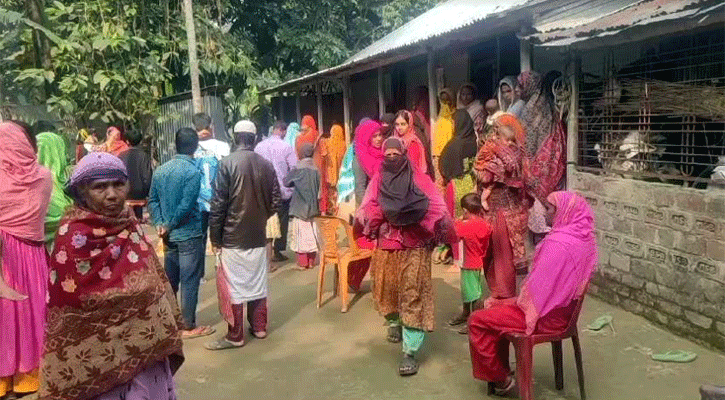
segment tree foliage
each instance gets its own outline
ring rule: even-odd
[[[0,102],[45,104],[63,118],[77,121],[79,126],[96,117],[107,121],[138,122],[156,114],[158,98],[190,89],[184,20],[180,0],[0,0]],[[195,0],[195,16],[202,87],[221,84],[231,88],[225,97],[235,119],[250,114],[258,99],[258,91],[287,79],[336,65],[363,48],[441,1],[434,0]],[[49,39],[52,65],[38,63],[32,29],[40,30]],[[26,15],[26,1],[45,2],[42,27]]]

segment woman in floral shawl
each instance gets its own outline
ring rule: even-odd
[[[505,127],[514,131],[517,138],[517,144],[506,146],[498,145],[494,142],[485,144],[479,151],[474,167],[478,185],[478,194],[482,193],[484,187],[490,188],[491,192],[488,198],[489,209],[484,216],[493,228],[492,238],[493,256],[485,270],[485,274],[492,298],[500,299],[514,297],[516,293],[516,269],[525,269],[526,265],[524,240],[527,232],[528,212],[531,202],[525,188],[525,156],[523,127],[512,114],[503,114],[494,122],[494,130]],[[489,157],[489,152],[494,152],[497,157]]]
[[[106,153],[92,153],[80,160],[68,185],[68,191],[76,202],[61,221],[50,263],[50,280],[44,363],[42,369],[40,400],[85,399],[113,400],[118,399],[176,400],[172,371],[176,371],[183,360],[180,330],[181,317],[166,275],[142,229],[125,203],[129,188],[126,168],[119,158]]]

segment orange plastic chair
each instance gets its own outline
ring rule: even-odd
[[[584,299],[584,295],[575,301],[577,303],[566,330],[558,334],[540,334],[526,335],[522,333],[506,333],[502,336],[514,345],[516,360],[516,378],[519,389],[520,400],[533,400],[532,378],[533,362],[533,346],[542,343],[551,342],[555,376],[556,390],[563,390],[564,386],[563,377],[563,364],[562,341],[571,338],[573,347],[578,377],[581,400],[586,400],[582,359],[577,323]],[[495,383],[488,383],[488,394],[492,395],[495,391]]]
[[[348,302],[349,298],[348,287],[348,268],[351,262],[372,258],[372,250],[360,249],[357,245],[352,233],[352,226],[346,221],[340,218],[331,216],[321,216],[314,219],[317,224],[320,232],[320,262],[318,276],[317,299],[317,308],[320,308],[322,303],[325,269],[327,264],[335,264],[336,268],[336,281],[334,286],[333,297],[341,293],[342,306],[340,311],[344,313],[348,311]],[[339,245],[339,228],[341,225],[344,229],[348,243],[348,248],[341,248]]]

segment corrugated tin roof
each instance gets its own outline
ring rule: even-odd
[[[574,12],[562,12],[552,18],[537,19],[534,28],[538,33],[527,37],[537,44],[545,46],[566,46],[592,38],[616,34],[626,30],[668,20],[681,19],[689,19],[706,24],[722,21],[725,14],[725,2],[717,0],[613,0],[605,2],[599,2],[588,12],[581,14]],[[711,16],[719,17],[714,19],[704,18]],[[575,9],[580,10],[581,6]]]
[[[266,90],[262,93],[267,93],[293,86],[324,76],[328,76],[349,68],[360,65],[394,51],[409,47],[466,27],[492,16],[500,16],[508,12],[541,3],[545,0],[450,0],[440,4],[407,23],[354,55],[341,64],[300,78],[294,79],[272,88]]]

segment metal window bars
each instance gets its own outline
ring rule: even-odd
[[[631,47],[593,51],[585,55],[589,58],[588,70],[584,68],[580,84],[579,113],[579,168],[588,171],[610,173],[637,179],[652,180],[703,188],[712,182],[710,178],[716,166],[725,160],[725,66],[725,31],[718,29],[678,37],[674,36],[659,38],[657,42],[642,46],[641,57],[634,59]],[[601,60],[601,65],[591,64],[592,60]]]

